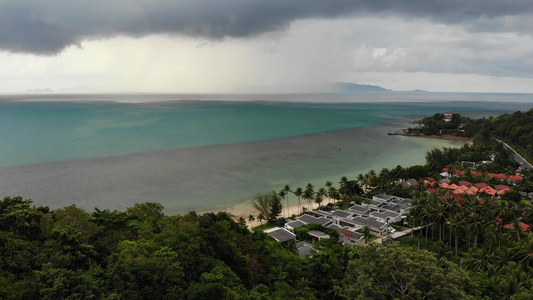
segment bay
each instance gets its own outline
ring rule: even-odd
[[[457,112],[474,116],[485,116],[529,108],[528,96],[518,95],[515,102],[478,101],[479,95],[457,101],[447,101],[434,95],[422,100],[415,94],[412,101],[391,101],[391,96],[369,95],[360,99],[334,95],[53,95],[41,96],[0,96],[0,194],[17,195],[33,199],[36,205],[45,205],[55,208],[73,204],[89,210],[95,208],[124,209],[138,202],[153,201],[163,203],[168,214],[221,209],[249,202],[256,193],[280,188],[284,185],[303,186],[309,182],[321,187],[327,179],[336,182],[343,174],[352,178],[371,169],[391,168],[399,164],[406,166],[424,163],[425,152],[435,147],[460,146],[458,142],[390,136],[385,133],[410,125],[409,121],[439,112]],[[509,95],[501,95],[508,101]]]

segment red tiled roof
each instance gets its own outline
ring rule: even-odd
[[[352,237],[352,236],[354,232],[351,231],[346,229],[341,229],[340,232],[342,234],[349,238]]]
[[[498,173],[500,174],[490,173],[487,175],[490,177],[501,179],[504,179],[508,177],[504,174]]]
[[[462,186],[472,186],[472,183],[471,183],[467,181],[459,181],[459,184],[457,185]]]
[[[429,193],[435,193],[436,191],[436,190],[432,188],[428,188],[426,191]]]
[[[446,198],[450,198],[450,197],[455,199],[457,203],[458,203],[463,200],[464,200],[464,197],[457,194],[447,193],[449,194],[446,194],[440,197],[441,200]]]
[[[482,176],[483,174],[483,172],[479,171],[471,171],[471,174],[474,176]]]
[[[508,179],[517,181],[522,180],[523,180],[523,177],[519,175],[512,175],[508,177]]]
[[[477,183],[473,185],[478,188],[480,188],[478,189],[484,188],[488,186],[488,184],[484,183]]]
[[[452,183],[453,184],[451,184],[446,188],[449,189],[454,190],[458,188],[458,186],[457,185]]]
[[[459,169],[454,169],[450,171],[448,168],[443,168],[443,172],[454,173],[452,174],[458,175],[462,175],[466,173],[463,171],[457,170]]]
[[[509,191],[510,190],[504,189],[499,191],[498,190],[498,195],[502,195]]]
[[[436,181],[435,180],[435,179],[431,177],[426,177],[426,180],[430,182]]]
[[[504,185],[495,185],[495,187],[494,188],[499,191],[504,190],[510,190],[512,189],[508,186]]]
[[[426,186],[430,185],[428,186],[434,186],[436,182],[434,181],[432,181],[424,180],[424,185]]]
[[[473,186],[469,188],[464,192],[467,194],[471,195],[475,195],[478,191],[479,189]]]
[[[520,224],[522,228],[522,232],[525,232],[529,230],[530,229],[530,225],[526,224],[527,223],[520,222]],[[513,224],[508,224],[503,226],[505,227],[503,228],[511,229],[513,228]]]
[[[466,174],[466,172],[455,169],[454,168],[453,173],[456,175],[461,175]]]
[[[490,195],[495,195],[497,192],[498,191],[489,186],[486,187],[479,190],[479,193],[486,193]]]

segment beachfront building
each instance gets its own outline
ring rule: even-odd
[[[363,235],[359,232],[347,229],[341,229],[339,232],[339,241],[340,241],[342,245],[360,245],[364,244],[363,239]]]
[[[300,220],[294,220],[296,221],[287,222],[284,227],[289,230],[293,230],[300,227],[307,225],[309,225],[308,224]]]
[[[380,211],[372,212],[370,216],[371,216],[382,222],[391,223],[397,223],[401,221],[403,216],[399,213],[392,211],[386,210],[382,210],[384,211]]]
[[[361,206],[362,205],[355,205],[351,206],[347,211],[353,214],[353,216],[369,216],[369,215],[371,211],[369,208]]]
[[[301,216],[297,219],[303,222],[307,224],[305,225],[312,224],[316,224],[324,226],[326,226],[332,223],[332,220],[325,217],[322,217],[318,218],[309,214],[305,214]]]
[[[380,194],[373,196],[371,206],[374,210],[380,211],[387,210],[395,212],[400,214],[404,214],[408,213],[412,199],[408,198],[404,198],[390,195]]]
[[[382,222],[380,221],[376,218],[372,217],[368,217],[366,218],[357,216],[357,217],[352,218],[350,221],[356,224],[361,228],[365,226],[369,226],[372,233],[376,234],[380,236],[384,233],[386,232],[387,226],[386,222]]]
[[[289,241],[295,242],[296,240],[296,235],[285,228],[276,227],[263,231],[268,234],[277,241],[281,243],[291,242]]]
[[[313,230],[312,230],[308,232],[309,237],[315,241],[319,241],[323,239],[327,239],[331,237],[327,234],[321,231]]]
[[[296,243],[296,247],[299,255],[299,257],[304,257],[310,255],[317,251],[316,250],[313,245],[304,241]]]

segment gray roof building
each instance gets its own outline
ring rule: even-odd
[[[336,224],[331,224],[327,226],[327,228],[332,229],[338,231],[342,230],[343,229],[347,229],[344,227],[340,226]]]
[[[336,210],[331,213],[332,218],[334,216],[340,218],[345,218],[349,217],[353,215],[354,214],[346,211],[340,210]]]
[[[381,233],[385,228],[386,230],[386,223],[380,221],[373,217],[370,217],[366,218],[357,216],[357,217],[352,218],[352,222],[356,222],[356,223],[361,225],[362,226],[370,226],[371,230],[377,233]]]
[[[305,223],[299,220],[295,220],[295,221],[288,222],[285,224],[285,228],[288,229],[293,230],[300,227],[307,225],[307,223]]]
[[[330,238],[331,237],[327,234],[321,231],[320,231],[313,230],[308,232],[309,236],[315,240],[318,240]]]
[[[355,206],[351,206],[349,209],[350,212],[354,213],[354,215],[358,215],[360,216],[367,215],[370,213],[370,209],[367,208],[360,205],[354,205]]]
[[[326,226],[332,223],[332,220],[328,219],[324,217],[319,218],[312,216],[308,214],[305,214],[301,216],[300,215],[299,220],[304,222],[308,224],[318,224],[324,226]]]
[[[276,240],[281,243],[283,243],[289,241],[295,241],[296,239],[296,235],[284,228],[282,228],[276,227],[278,228],[273,228],[263,231],[273,237]]]
[[[311,255],[315,250],[315,249],[312,244],[310,244],[306,242],[299,242],[295,244],[298,251],[300,257],[304,257],[308,255]]]

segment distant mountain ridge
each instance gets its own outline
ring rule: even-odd
[[[26,91],[28,92],[39,93],[43,93],[52,92],[54,91],[49,88],[46,88],[42,89],[30,89]]]
[[[372,85],[364,85],[355,83],[341,82],[337,82],[333,84],[333,91],[338,92],[350,93],[359,92],[396,92],[396,91],[389,89],[384,88],[380,86]],[[410,91],[405,91],[408,92],[428,92],[423,90],[417,89]]]

